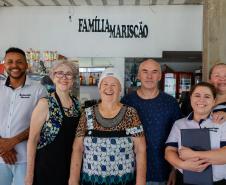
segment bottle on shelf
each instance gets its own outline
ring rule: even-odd
[[[40,51],[34,51],[34,55],[35,59],[34,58],[36,68],[36,72],[39,73],[41,72],[40,59]]]
[[[83,85],[83,77],[81,72],[80,75],[80,85]]]
[[[26,57],[28,65],[28,69],[30,73],[32,70],[32,66],[30,56],[30,50],[29,50],[27,51],[26,52]]]
[[[48,70],[49,71],[51,67],[50,62],[50,58],[49,51],[45,51],[45,63]]]
[[[58,58],[58,56],[57,51],[54,51],[54,58],[53,56],[54,60],[55,62]]]
[[[80,85],[85,86],[97,86],[98,84],[101,72],[101,69],[100,71],[92,68],[90,70],[89,68],[84,70],[84,69],[81,68],[80,71],[79,75],[80,79]]]
[[[88,85],[92,86],[93,84],[93,77],[91,72],[89,75],[89,81]]]
[[[33,72],[35,71],[35,69],[33,57],[33,52],[32,48],[29,48],[28,51],[26,51],[27,60],[29,64],[30,71]]]
[[[96,76],[94,72],[93,77],[93,79],[92,84],[95,85],[96,85]]]

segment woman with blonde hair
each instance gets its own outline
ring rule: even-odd
[[[216,101],[215,106],[213,111],[214,113],[214,119],[218,121],[219,122],[222,120],[226,120],[226,64],[224,63],[218,63],[214,65],[213,65],[209,73],[209,80],[211,84],[213,84],[217,91]]]

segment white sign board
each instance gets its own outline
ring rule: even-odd
[[[4,56],[4,51],[11,46],[16,46],[25,49],[31,48],[42,51],[47,50],[57,51],[62,54],[68,57],[161,57],[162,50],[181,50],[198,51],[202,50],[202,26],[203,6],[194,5],[194,6],[179,5],[175,6],[172,5],[158,6],[89,6],[67,7],[23,7],[1,8],[0,15],[1,30],[0,39],[0,56]],[[102,25],[105,24],[104,31],[87,31],[84,25],[84,20],[96,21],[95,25],[100,30]],[[106,24],[113,26],[116,25],[115,34],[111,36],[110,27],[106,28]]]

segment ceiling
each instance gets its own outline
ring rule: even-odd
[[[198,5],[203,4],[203,0],[0,0],[0,7],[22,6],[142,6],[161,5]]]

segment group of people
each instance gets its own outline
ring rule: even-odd
[[[213,179],[215,185],[226,185],[226,70],[226,64],[222,63],[214,65],[210,71],[210,82],[202,82],[192,87],[190,94],[192,113],[183,119],[177,100],[171,96],[159,90],[158,85],[162,75],[160,64],[152,59],[146,59],[140,64],[137,77],[141,82],[141,86],[135,91],[120,99],[123,81],[120,73],[114,68],[107,68],[101,75],[98,86],[100,97],[99,103],[81,111],[78,99],[70,94],[77,73],[73,64],[66,61],[59,62],[50,70],[50,76],[55,86],[55,92],[47,92],[45,88],[29,79],[26,73],[28,66],[24,51],[18,48],[9,48],[6,52],[4,60],[4,66],[9,78],[0,83],[0,184],[7,185],[144,185],[183,185],[183,170],[188,170],[198,172],[205,170],[211,164],[213,168]],[[180,130],[188,128],[212,128],[216,128],[217,132],[210,132],[211,150],[207,151],[197,151],[181,146],[181,137]]]

